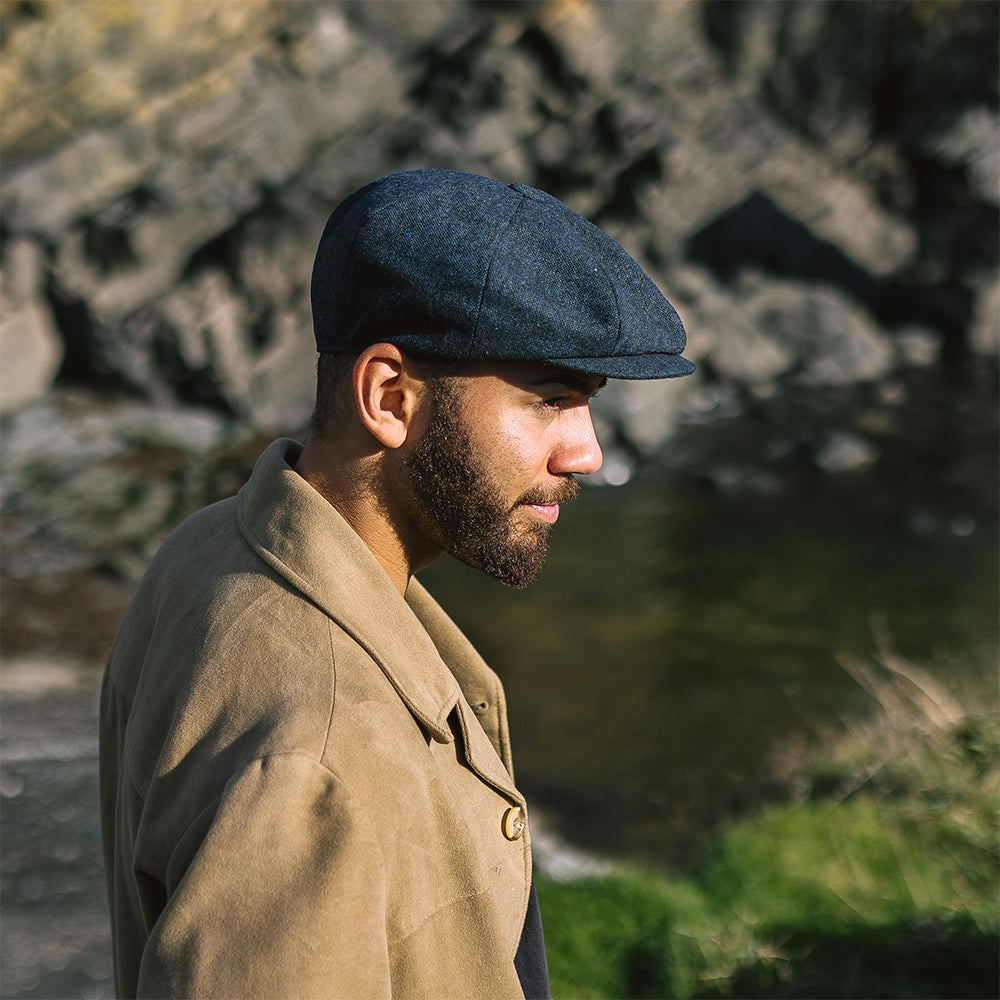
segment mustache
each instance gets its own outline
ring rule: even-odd
[[[522,494],[514,505],[515,507],[528,504],[542,505],[559,504],[571,502],[577,498],[581,488],[579,482],[571,475],[565,479],[561,485],[551,491],[547,491],[539,487],[531,489]]]

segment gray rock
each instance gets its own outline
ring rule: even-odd
[[[703,274],[695,283],[689,274],[687,284],[692,296],[686,324],[698,346],[698,355],[705,355],[717,376],[758,391],[787,376],[814,385],[841,385],[878,379],[890,371],[897,357],[892,342],[868,314],[847,297],[833,289],[772,280],[759,275],[745,274],[738,295],[733,295]]]
[[[3,283],[2,292],[6,304],[5,310],[15,310],[36,300],[41,292],[45,280],[46,268],[43,249],[39,243],[32,239],[15,237],[4,241],[2,246],[3,268]]]
[[[983,282],[978,291],[970,335],[970,347],[977,355],[997,357],[1000,352],[1000,280],[994,275],[992,279]]]
[[[792,369],[796,359],[794,344],[776,336],[773,330],[761,324],[760,314],[763,310],[758,300],[733,296],[717,286],[706,275],[697,298],[693,303],[687,327],[708,343],[698,353],[709,358],[712,367],[719,377],[728,381],[752,385],[769,384]]]
[[[848,431],[842,430],[831,432],[824,437],[817,448],[814,457],[816,464],[824,471],[830,473],[857,472],[870,466],[877,460],[879,453],[878,448],[872,443]]]
[[[745,303],[753,315],[757,330],[793,350],[796,356],[796,378],[803,383],[817,385],[846,385],[854,382],[875,380],[892,370],[895,357],[892,342],[867,313],[846,296],[832,289],[774,282],[768,282]]]
[[[240,440],[231,423],[211,412],[103,400],[91,394],[61,390],[9,417],[0,458],[5,542],[3,553],[4,572],[14,578],[73,573],[112,563],[123,573],[140,572],[167,530],[204,500],[204,485],[198,482],[205,458]]]
[[[1000,114],[984,105],[969,108],[945,125],[940,132],[928,136],[924,144],[925,150],[951,164],[967,168],[972,192],[986,204],[1000,205]]]
[[[95,212],[141,182],[159,156],[151,130],[139,124],[111,128],[89,129],[74,137],[64,146],[45,158],[39,158],[15,170],[4,179],[0,201],[7,225],[18,232],[39,234],[51,239],[57,239],[67,227],[85,215]]]
[[[939,361],[942,347],[940,338],[932,331],[924,327],[910,326],[897,331],[894,338],[898,347],[903,364],[910,367],[926,367]]]
[[[611,380],[592,402],[592,411],[608,430],[601,442],[607,453],[609,442],[623,441],[643,455],[652,455],[670,439],[676,430],[685,401],[695,389],[698,381],[697,376],[674,380],[633,381]]]
[[[92,462],[115,459],[134,447],[173,449],[203,454],[219,448],[235,436],[230,422],[217,413],[202,409],[158,406],[122,400],[109,400],[91,393],[64,389],[50,393],[46,398],[18,411],[8,422],[0,459],[4,489],[21,486],[23,472],[32,468],[45,469],[57,476],[83,468]]]
[[[0,319],[0,414],[6,415],[17,411],[45,394],[58,370],[63,359],[63,348],[50,311],[37,300],[26,304]]]

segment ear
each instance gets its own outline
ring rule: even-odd
[[[395,449],[402,446],[413,429],[425,388],[425,382],[417,376],[405,356],[394,344],[378,343],[368,347],[359,356],[353,369],[353,386],[356,403],[361,420],[365,427],[382,446]]]

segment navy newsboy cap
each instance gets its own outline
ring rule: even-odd
[[[422,356],[476,360],[542,360],[558,366],[613,378],[644,379],[680,376],[694,371],[696,366],[681,356],[686,336],[678,314],[642,269],[615,241],[552,196],[528,186],[460,172],[427,169],[387,175],[349,195],[329,217],[316,254],[310,291],[317,350],[357,353],[382,340]]]

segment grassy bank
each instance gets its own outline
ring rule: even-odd
[[[690,872],[672,874],[622,870],[605,877],[565,883],[538,877],[555,998],[638,997],[963,997],[1000,997],[998,826],[1000,747],[995,690],[961,698],[888,652],[876,667],[847,665],[874,698],[872,717],[824,734],[817,750],[788,752],[775,762],[788,787],[788,800],[737,820],[719,831]]]

